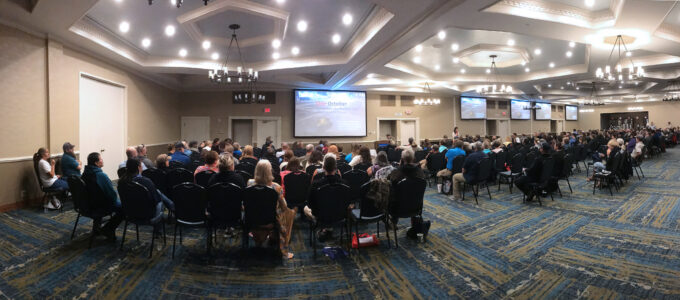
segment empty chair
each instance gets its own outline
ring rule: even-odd
[[[253,179],[253,173],[250,173],[246,171],[242,170],[237,170],[236,173],[242,177],[244,182],[248,182],[248,180]]]
[[[242,162],[236,165],[235,166],[235,171],[244,171],[250,174],[253,174],[255,169],[255,166],[249,162]]]
[[[568,184],[569,190],[570,188],[570,193],[573,193],[569,180],[570,175],[571,177],[573,162],[573,155],[571,154],[566,154],[564,158],[564,162],[562,168],[562,170],[560,170],[559,176],[556,178],[558,183],[560,181],[558,180],[565,180]],[[561,197],[562,195],[561,190],[558,184],[557,188],[560,194]]]
[[[418,178],[404,178],[396,184],[391,192],[395,196],[395,200],[389,204],[388,213],[392,220],[395,240],[395,247],[398,247],[398,240],[396,232],[399,217],[400,218],[422,217],[422,212],[425,189],[427,184],[424,179]]]
[[[424,150],[419,150],[414,152],[414,160],[415,162],[419,162],[423,160],[427,155],[428,151]]]
[[[180,246],[182,243],[182,228],[187,226],[192,227],[206,227],[206,243],[208,255],[210,253],[211,241],[211,232],[206,214],[207,202],[204,188],[192,182],[185,182],[176,185],[170,190],[175,207],[175,215],[176,219],[173,237],[173,247],[172,256],[174,259],[177,232],[179,228],[180,242]]]
[[[167,194],[168,190],[166,183],[166,174],[163,170],[155,168],[148,168],[142,172],[142,176],[149,178],[160,191]]]
[[[364,171],[359,170],[355,169],[343,174],[342,178],[344,179],[351,190],[349,202],[355,203],[359,201],[360,197],[361,186],[368,182],[370,180],[370,176]]]
[[[355,224],[355,233],[358,237],[359,233],[358,229],[359,225],[363,223],[376,222],[377,237],[380,238],[380,232],[379,228],[381,220],[384,224],[388,242],[388,247],[391,247],[388,227],[387,222],[388,222],[387,215],[385,211],[376,207],[374,200],[366,197],[370,186],[369,181],[361,186],[360,195],[359,208],[352,209],[350,217],[351,215],[350,232],[351,230],[351,225]]]
[[[521,153],[516,153],[510,161],[510,171],[503,171],[498,173],[499,178],[498,179],[498,190],[500,190],[501,184],[501,179],[505,179],[509,186],[509,190],[512,194],[512,188],[514,184],[515,179],[522,175],[523,161],[523,157]]]
[[[216,231],[218,228],[237,227],[238,225],[242,225],[242,214],[243,190],[237,185],[233,183],[225,183],[216,183],[207,188],[207,200],[208,204],[207,209],[208,213],[209,225],[215,234],[214,236],[216,239]]]
[[[507,152],[503,151],[496,153],[493,161],[493,166],[496,172],[502,172],[506,171],[507,154],[509,154]]]
[[[452,164],[452,174],[454,174],[461,173],[462,171],[463,165],[465,160],[465,156],[461,155],[454,157]]]
[[[309,191],[311,184],[311,177],[307,173],[297,172],[295,173],[291,173],[285,176],[283,180],[284,180],[285,191],[284,197],[286,200],[288,208],[298,207],[298,211],[301,211],[301,209],[306,203],[308,197]]]
[[[277,249],[277,254],[280,254],[280,239],[279,224],[277,218],[277,202],[279,196],[275,189],[266,186],[258,185],[254,185],[245,189],[243,205],[244,207],[244,214],[242,240],[243,247],[247,248],[249,244],[249,237],[248,233],[252,230],[259,229],[271,230],[273,234],[269,238],[274,244],[274,248]]]
[[[162,202],[156,202],[151,193],[157,191],[150,191],[142,185],[133,181],[127,181],[118,183],[118,192],[121,201],[122,207],[125,217],[125,223],[120,248],[122,250],[125,240],[128,223],[132,223],[136,225],[137,238],[139,241],[139,225],[148,225],[153,227],[151,244],[150,248],[149,257],[151,257],[153,252],[155,238],[158,232],[162,227],[163,235],[163,242],[166,243],[164,222],[162,222]]]
[[[166,183],[168,190],[172,190],[172,188],[176,185],[187,182],[194,182],[194,178],[193,174],[189,171],[183,168],[177,168],[169,171],[166,175]]]
[[[316,257],[316,229],[320,227],[327,228],[337,226],[341,226],[340,235],[340,243],[342,246],[344,240],[343,233],[347,233],[348,243],[350,240],[347,228],[348,223],[347,221],[349,202],[351,190],[349,186],[341,183],[332,183],[321,186],[310,194],[310,205],[315,219],[310,221],[310,242],[314,250],[314,254]]]
[[[210,179],[216,172],[215,172],[211,170],[206,170],[201,172],[200,172],[195,175],[195,180],[197,184],[205,188],[209,187],[208,186],[208,182]]]
[[[429,179],[435,179],[436,181],[436,176],[437,172],[446,168],[446,162],[444,153],[436,152],[438,153],[429,154],[431,155],[427,157],[427,168],[430,174]]]
[[[402,149],[388,148],[387,152],[388,160],[392,162],[397,162],[401,160],[401,155]]]
[[[178,161],[174,160],[170,160],[169,163],[169,167],[172,169],[181,168],[185,168],[185,165],[182,163]]]
[[[74,204],[74,209],[77,213],[77,217],[74,223],[74,227],[72,232],[71,239],[73,238],[81,216],[89,218],[93,220],[93,222],[89,244],[90,248],[104,216],[109,216],[113,213],[112,208],[109,204],[105,203],[99,199],[90,196],[85,183],[80,177],[72,176],[67,179]]]

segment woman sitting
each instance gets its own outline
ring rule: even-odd
[[[323,179],[326,177],[331,176],[337,177],[337,179],[341,179],[341,172],[337,168],[337,159],[335,155],[331,153],[326,153],[328,154],[324,155],[323,165],[320,169],[315,170],[312,176],[312,182]],[[329,158],[332,158],[336,160],[333,164],[331,171],[328,171]]]
[[[194,173],[194,178],[198,173],[202,172],[207,171],[209,170],[214,172],[218,172],[218,162],[219,156],[217,152],[213,151],[210,151],[206,153],[205,158],[205,165],[197,167]]]
[[[286,175],[293,173],[302,173],[302,172],[299,159],[297,157],[293,156],[287,163],[285,170],[280,173],[282,183],[282,187],[284,196],[285,197],[285,183],[284,179]],[[297,213],[297,208],[294,208],[296,211]]]
[[[368,175],[376,179],[387,179],[390,173],[396,169],[389,163],[387,155],[385,151],[380,151],[376,157],[374,165],[370,167],[366,170]]]
[[[173,202],[159,190],[156,187],[152,180],[141,175],[142,169],[141,160],[134,158],[126,160],[126,170],[122,177],[119,180],[118,185],[129,182],[136,182],[147,188],[150,193],[150,196],[156,204],[156,211],[154,216],[160,215],[162,212],[162,208],[163,204],[169,211],[174,211],[175,207]]]
[[[291,159],[295,157],[294,152],[291,150],[286,150],[284,152],[282,161],[280,165],[280,170],[283,172],[285,169],[286,171],[286,167]]]
[[[288,252],[288,244],[290,239],[293,221],[295,216],[295,211],[288,208],[282,192],[282,188],[277,183],[273,182],[274,178],[272,174],[272,166],[268,160],[260,160],[255,167],[254,178],[248,181],[248,186],[258,185],[273,188],[278,193],[277,208],[277,214],[278,226],[280,226],[279,234],[281,251],[284,257],[292,258],[294,253]],[[261,245],[267,240],[271,233],[271,228],[262,228],[258,229],[253,229],[251,232],[256,244]]]
[[[312,151],[307,161],[304,166],[305,171],[311,166],[313,166],[317,168],[317,169],[321,167],[322,166],[323,154],[320,150],[315,150],[313,151]]]
[[[254,166],[258,163],[258,159],[254,156],[254,153],[253,146],[249,145],[247,145],[243,148],[243,152],[241,157],[240,160],[241,163],[249,163]]]
[[[49,150],[45,148],[41,148],[33,155],[34,168],[44,188],[49,188],[56,191],[67,191],[69,188],[67,181],[60,176],[55,174],[55,161],[51,159]],[[48,209],[60,209],[62,205],[59,199],[54,196],[48,202],[44,204],[44,207]]]
[[[234,157],[230,155],[223,155],[219,157],[219,166],[218,173],[212,175],[208,182],[208,186],[218,183],[231,183],[235,184],[241,188],[245,188],[245,183],[242,176],[234,172]]]
[[[370,167],[372,166],[372,162],[369,148],[365,146],[362,146],[359,151],[359,155],[354,157],[352,160],[349,164],[350,166],[355,167],[361,170],[365,170]]]
[[[156,168],[161,170],[166,171],[169,169],[169,156],[166,154],[161,154],[157,156],[156,161]]]
[[[606,169],[610,172],[613,167],[613,159],[615,154],[619,152],[619,143],[615,139],[611,139],[607,144],[608,150],[607,148],[606,154],[599,153],[599,156],[606,159],[606,165],[599,161],[593,163],[593,176],[592,176],[586,180],[588,181],[592,180],[596,173],[599,173]]]

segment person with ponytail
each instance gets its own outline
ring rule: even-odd
[[[54,190],[66,191],[70,188],[66,180],[55,174],[55,161],[51,159],[49,150],[45,148],[39,148],[33,157],[34,167],[37,174],[40,180],[42,187]],[[57,209],[61,208],[61,202],[54,195],[46,205],[44,206],[49,209]]]

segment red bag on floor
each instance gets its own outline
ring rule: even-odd
[[[379,241],[376,235],[370,235],[365,233],[361,234],[357,237],[356,233],[352,233],[352,248],[366,247],[379,245]]]

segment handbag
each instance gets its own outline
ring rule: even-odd
[[[356,249],[362,247],[376,246],[379,245],[379,241],[376,235],[370,235],[365,233],[357,235],[358,234],[354,233],[352,235],[352,248]]]

